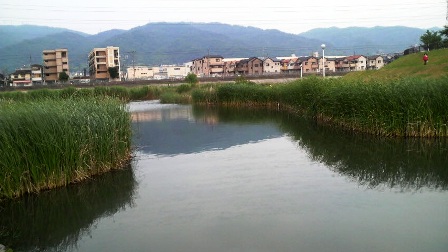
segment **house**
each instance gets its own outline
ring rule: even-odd
[[[338,72],[359,71],[363,71],[367,69],[367,59],[365,56],[359,55],[352,55],[354,56],[349,56],[342,59],[337,59],[335,65],[336,71]]]
[[[340,57],[335,57],[331,56],[329,57],[325,57],[325,62],[324,60],[325,68],[325,72],[327,73],[332,72],[336,72],[336,60]],[[319,72],[322,72],[323,70],[322,68],[323,64],[323,60],[321,57],[319,60]]]
[[[289,70],[289,65],[292,59],[282,59],[280,60],[281,62],[281,71],[284,73],[288,73],[290,69]]]
[[[44,70],[43,68],[44,78],[44,82],[55,82],[59,80],[59,73],[66,72],[69,76],[68,49],[63,48],[61,49],[47,50],[43,50],[43,61]]]
[[[246,60],[249,58],[225,58],[223,59],[224,65],[223,69],[224,67],[223,74],[225,76],[231,76],[235,75],[236,71],[237,64],[242,60]]]
[[[98,80],[109,80],[111,79],[109,71],[109,68],[117,68],[119,74],[121,70],[120,65],[120,56],[119,47],[109,46],[105,48],[95,48],[91,50],[88,56],[90,78]],[[119,76],[118,78],[113,79],[116,80],[120,80]]]
[[[277,59],[267,58],[261,58],[263,62],[263,74],[277,74],[281,73],[281,61]]]
[[[198,76],[199,77],[204,77],[221,76],[224,72],[224,66],[223,57],[219,55],[208,55],[200,58],[194,59],[192,63],[191,72]]]
[[[31,86],[32,84],[31,73],[31,69],[29,68],[20,68],[10,75],[10,78],[12,82],[12,86],[16,87],[17,86]]]
[[[240,61],[236,64],[235,71],[236,74],[245,75],[261,75],[263,72],[263,62],[260,58],[254,57],[252,57],[248,59],[244,59]]]
[[[385,63],[383,57],[378,55],[374,55],[376,56],[371,56],[367,57],[367,69],[370,70],[377,70],[383,67]]]
[[[317,73],[319,70],[318,62],[318,58],[313,56],[309,56],[305,57],[301,57],[300,56],[299,61],[302,66],[302,69],[303,73]]]
[[[350,70],[351,71],[362,71],[366,70],[367,66],[367,59],[365,56],[359,55],[354,55],[346,58],[350,65],[351,65]],[[353,65],[355,66],[352,66]]]

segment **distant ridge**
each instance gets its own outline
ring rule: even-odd
[[[376,54],[385,53],[403,52],[407,48],[416,44],[420,44],[420,36],[427,30],[418,28],[413,28],[401,26],[386,27],[378,26],[373,28],[357,27],[339,28],[335,27],[327,28],[321,28],[313,29],[307,32],[301,33],[300,35],[307,38],[324,40],[330,42],[335,46],[334,51],[339,54],[343,55],[358,54],[372,55]]]

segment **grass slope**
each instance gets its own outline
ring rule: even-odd
[[[379,70],[366,71],[362,72],[353,72],[348,74],[343,78],[350,79],[360,79],[364,80],[375,79],[396,79],[408,77],[429,78],[436,78],[448,75],[448,49],[441,49],[428,52],[429,60],[427,65],[423,65],[423,52],[404,56],[394,61],[390,64]]]

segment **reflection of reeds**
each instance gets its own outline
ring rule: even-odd
[[[303,119],[291,118],[282,123],[281,127],[295,139],[301,147],[305,149],[313,160],[324,163],[336,172],[353,179],[362,185],[372,188],[384,186],[404,190],[418,190],[422,188],[426,188],[448,190],[448,172],[446,168],[448,164],[448,142],[446,138],[432,139],[415,138],[401,139],[379,138],[363,135],[353,135],[331,129],[327,127],[318,127]]]
[[[197,89],[193,91],[192,96],[195,103],[213,103],[229,105],[239,105],[262,106],[266,105],[292,108],[297,111],[320,122],[341,127],[354,132],[365,132],[373,135],[411,137],[448,137],[448,114],[446,108],[448,101],[448,77],[436,79],[409,79],[360,82],[355,80],[307,78],[301,81],[267,86],[248,84],[237,84],[219,85],[212,89]]]
[[[29,195],[16,199],[3,201],[0,206],[0,240],[2,244],[12,248],[16,251],[65,251],[76,246],[78,240],[84,235],[89,233],[93,225],[99,218],[112,215],[128,207],[132,207],[136,184],[133,171],[130,167],[125,169],[112,172],[97,176],[81,185],[71,186],[44,192],[38,195]]]
[[[121,167],[129,160],[131,152],[131,124],[130,115],[123,103],[116,99],[81,98],[77,99],[44,99],[26,102],[6,102],[0,103],[0,198],[6,197],[8,198],[65,185],[82,180],[94,174],[99,174],[112,169]]]
[[[195,106],[193,111],[196,118],[209,117],[218,117],[220,122],[233,123],[250,122],[248,123],[274,122],[306,151],[313,160],[324,163],[334,171],[356,181],[360,184],[369,188],[388,187],[403,190],[417,190],[424,188],[448,190],[448,139],[442,138],[437,139],[413,138],[404,139],[398,138],[379,138],[368,135],[354,135],[326,126],[318,126],[314,120],[309,120],[286,113],[280,113],[267,109],[218,107],[214,108]]]

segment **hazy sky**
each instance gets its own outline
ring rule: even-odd
[[[315,28],[360,26],[364,27],[383,26],[393,26],[397,25],[421,28],[443,27],[446,23],[447,0],[349,0],[339,1],[329,0],[315,1],[281,0],[270,1],[266,0],[253,1],[235,0],[129,0],[125,1],[97,0],[58,1],[50,0],[10,0],[9,3],[2,3],[0,10],[0,25],[11,25],[32,24],[67,28],[92,34],[112,29],[128,29],[146,24],[150,22],[218,22],[222,23],[256,27],[264,29],[276,29],[286,32],[296,34]]]

